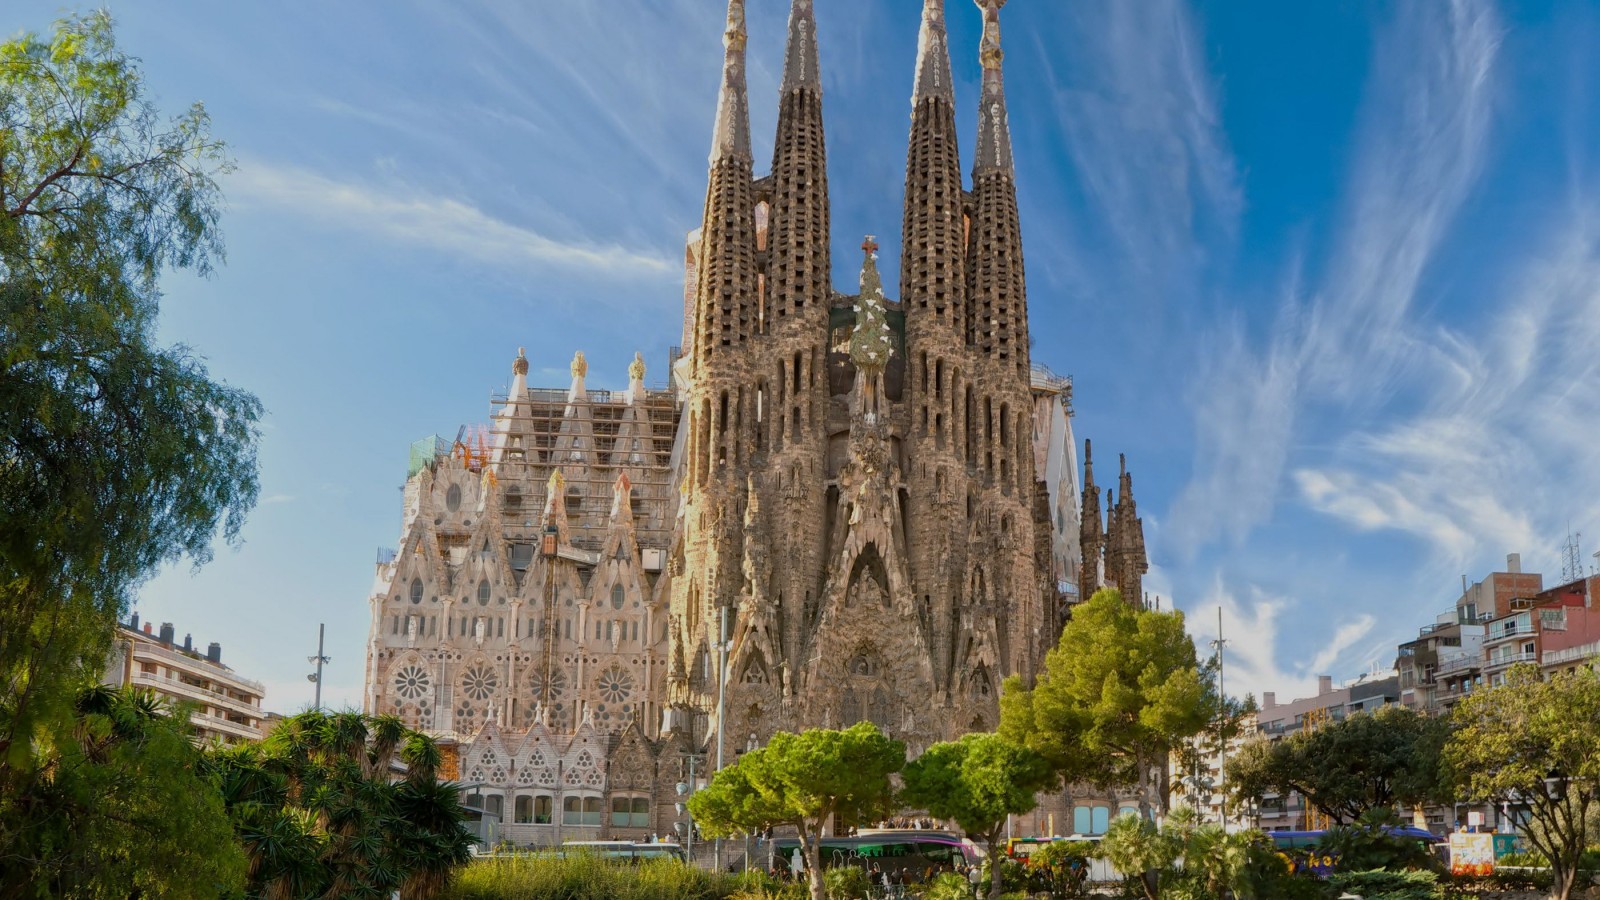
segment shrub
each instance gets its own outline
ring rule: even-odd
[[[1329,886],[1342,893],[1353,893],[1367,900],[1432,900],[1437,896],[1439,885],[1438,875],[1430,871],[1395,872],[1380,870],[1340,872],[1331,875],[1328,880]]]
[[[823,874],[828,900],[864,900],[872,890],[868,874],[864,869],[851,865],[846,865],[827,869]]]
[[[760,877],[731,876],[706,872],[669,860],[653,860],[635,866],[606,861],[589,854],[556,855],[535,854],[479,859],[463,869],[446,895],[451,900],[733,900],[741,896],[747,900],[798,900],[804,893],[789,893]]]
[[[930,883],[924,896],[924,900],[972,900],[973,890],[968,879],[953,873],[945,873],[938,876]],[[987,886],[985,883],[985,896]]]

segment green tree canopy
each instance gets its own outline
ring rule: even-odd
[[[1402,707],[1390,706],[1335,722],[1276,741],[1263,737],[1247,743],[1226,762],[1226,779],[1233,802],[1260,798],[1267,793],[1297,792],[1313,806],[1339,823],[1353,822],[1369,809],[1384,809],[1450,799],[1454,790],[1440,758],[1450,731],[1449,722]]]
[[[991,859],[1001,859],[1007,819],[1012,814],[1024,813],[1036,807],[1038,793],[1058,783],[1058,778],[1044,757],[1026,747],[1008,741],[996,734],[981,733],[964,735],[959,741],[938,743],[907,764],[903,773],[902,804],[921,808],[937,818],[955,821],[969,837],[986,845]],[[991,866],[991,897],[998,897],[1002,891],[1001,866]]]
[[[821,865],[820,836],[827,820],[873,821],[893,810],[894,794],[891,777],[905,766],[905,745],[884,735],[871,723],[863,722],[843,730],[814,729],[797,734],[777,733],[765,747],[745,753],[737,763],[718,772],[707,787],[691,795],[687,805],[698,826],[710,836],[726,836],[780,827],[793,827],[799,834],[814,900],[826,900]]]
[[[163,563],[185,556],[204,562],[218,526],[233,540],[257,495],[255,425],[261,410],[254,397],[212,381],[189,350],[154,346],[158,276],[173,267],[205,271],[221,254],[215,177],[229,165],[199,105],[167,122],[144,97],[137,65],[116,46],[107,14],[64,19],[48,39],[29,33],[0,44],[0,802],[26,788],[38,752],[46,755],[71,717],[70,705],[87,664],[96,669],[133,588]]]
[[[1466,795],[1475,800],[1499,802],[1518,797],[1529,808],[1533,826],[1525,831],[1531,843],[1553,866],[1558,900],[1571,896],[1577,865],[1587,843],[1585,823],[1600,791],[1600,673],[1591,667],[1541,680],[1537,668],[1524,664],[1509,669],[1503,685],[1475,691],[1462,699],[1451,715],[1456,728],[1445,747],[1444,758],[1457,774]]]
[[[7,804],[9,840],[0,861],[0,897],[112,897],[215,898],[243,887],[246,860],[230,828],[220,795],[200,750],[193,745],[184,711],[167,707],[150,693],[94,687],[78,693],[74,704],[73,739],[56,744],[51,766],[39,775],[31,790]]]
[[[397,889],[405,900],[438,896],[455,870],[469,860],[472,837],[461,827],[464,816],[456,785],[437,781],[440,753],[430,737],[408,730],[395,716],[370,717],[357,713],[306,712],[285,720],[264,743],[216,750],[212,755],[229,811],[249,859],[249,890],[252,897],[387,898]],[[404,763],[405,778],[394,781],[396,763]]]
[[[1130,606],[1115,589],[1103,589],[1075,608],[1057,646],[1048,652],[1042,674],[1030,690],[1016,677],[1007,678],[1001,700],[1001,734],[1042,754],[1070,782],[1137,786],[1142,810],[1147,814],[1158,802],[1164,809],[1168,800],[1158,779],[1174,746],[1207,727],[1215,712],[1181,611],[1163,612]]]

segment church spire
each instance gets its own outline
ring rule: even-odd
[[[747,341],[759,328],[758,285],[748,105],[745,72],[745,50],[746,40],[744,0],[729,0],[725,40],[726,54],[714,130],[706,202],[698,255],[694,347],[697,372],[716,357]]]
[[[792,0],[782,90],[785,95],[798,90],[813,90],[820,93],[821,87],[813,0]]]
[[[1006,0],[976,0],[984,12],[983,36],[980,51],[980,61],[983,68],[979,120],[979,131],[974,170],[975,175],[992,169],[1010,174],[1013,170],[1013,161],[1002,70],[1004,52],[1001,47],[999,13]]]
[[[968,296],[966,327],[969,338],[980,354],[1003,367],[1012,367],[1025,392],[1029,369],[1028,329],[1022,244],[1001,64],[1004,55],[1000,47],[999,11],[1006,0],[976,0],[984,12],[984,29],[980,52],[983,74],[977,151],[973,173],[974,211],[967,262]]]
[[[745,25],[745,0],[729,0],[726,30],[724,36],[725,57],[710,159],[713,164],[727,156],[749,161],[752,157],[749,122],[749,107],[746,80],[746,47],[748,36]]]
[[[1102,586],[1101,573],[1101,564],[1105,541],[1100,502],[1101,490],[1094,481],[1092,457],[1092,443],[1085,439],[1085,455],[1084,478],[1080,509],[1080,570],[1078,587],[1080,600],[1087,600]]]
[[[917,348],[939,355],[951,354],[962,342],[963,280],[960,276],[965,238],[961,163],[956,135],[943,0],[924,0],[907,166],[902,241],[901,295],[905,309],[908,342],[938,336],[937,344]]]
[[[770,327],[777,330],[795,327],[826,339],[828,309],[831,302],[830,210],[822,110],[822,96],[813,0],[793,0],[789,22],[788,41],[773,159],[770,219],[770,248],[767,290]]]
[[[914,107],[927,97],[937,97],[953,105],[952,71],[948,47],[948,37],[944,17],[943,0],[925,0],[920,32],[916,75],[913,94]]]
[[[1115,580],[1126,602],[1136,607],[1143,608],[1142,577],[1149,569],[1145,539],[1132,489],[1132,479],[1126,467],[1126,459],[1124,454],[1121,458],[1121,469],[1113,517],[1116,527],[1108,536],[1107,567],[1115,573]]]

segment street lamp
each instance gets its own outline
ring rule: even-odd
[[[694,772],[695,756],[691,753],[688,759],[689,773],[689,783],[679,782],[675,786],[675,792],[682,799],[675,803],[675,809],[680,816],[687,815],[685,822],[679,824],[683,825],[685,838],[685,853],[690,865],[694,865],[693,848],[693,823],[692,814],[688,814],[687,800],[694,790]]]
[[[315,684],[315,692],[314,709],[321,711],[321,699],[323,666],[332,660],[324,654],[325,624],[319,624],[319,637],[317,654],[307,658],[309,662],[315,664],[316,668],[315,672],[307,675],[307,680]]]
[[[726,606],[722,606],[719,611],[719,638],[715,646],[718,653],[718,688],[716,765],[714,774],[723,768],[726,725],[725,718],[727,667],[727,654],[731,646],[727,632],[728,619]],[[714,867],[716,871],[722,872],[722,840],[719,835],[714,842]]]

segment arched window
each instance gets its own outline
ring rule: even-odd
[[[424,588],[421,578],[413,578],[409,591],[411,604],[420,604],[423,598]]]
[[[480,581],[477,591],[477,598],[480,605],[484,606],[488,605],[491,595],[491,588],[487,578]]]
[[[611,593],[611,604],[614,610],[622,610],[625,604],[625,592],[624,587],[620,584],[612,586]]]
[[[461,504],[462,498],[462,493],[459,485],[453,484],[447,489],[446,500],[446,506],[449,511],[454,512],[458,510]]]

